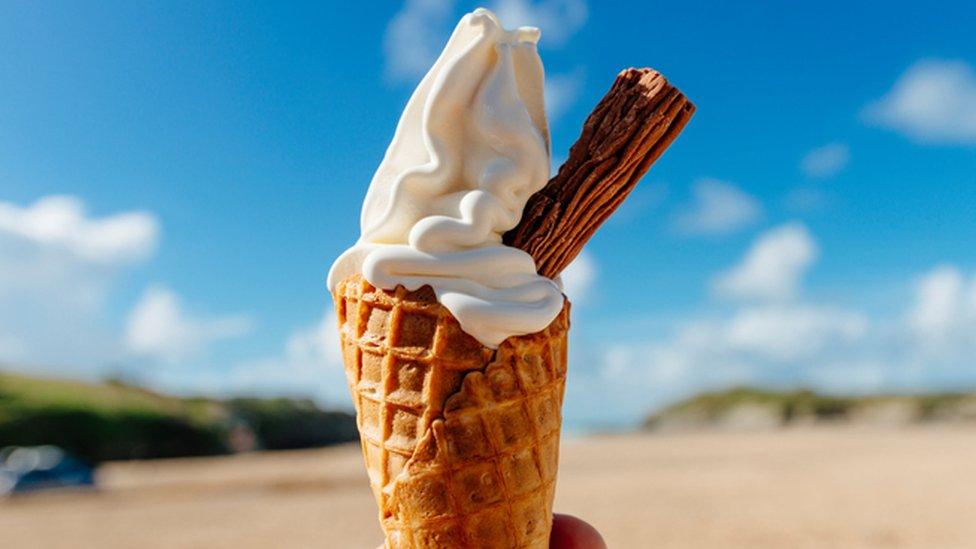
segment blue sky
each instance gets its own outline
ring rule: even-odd
[[[970,36],[976,9],[969,2],[886,3],[884,8],[848,3],[612,2],[503,0],[489,3],[509,25],[532,23],[542,27],[555,163],[564,157],[586,115],[622,67],[651,66],[662,71],[698,105],[696,117],[619,213],[597,234],[569,275],[575,307],[567,417],[577,426],[626,425],[654,406],[696,391],[736,383],[802,385],[857,392],[976,386],[976,44]],[[407,97],[457,21],[475,3],[426,0],[402,3],[258,3],[49,5],[5,2],[0,12],[0,361],[20,369],[77,377],[123,375],[169,391],[308,394],[345,406],[324,278],[331,260],[357,237],[358,208]]]

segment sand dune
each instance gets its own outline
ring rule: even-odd
[[[564,443],[556,509],[584,517],[603,531],[612,548],[787,547],[976,547],[976,429],[930,427],[905,430],[876,430],[845,428],[812,428],[756,433],[704,433],[574,439]],[[381,539],[357,446],[310,451],[258,454],[221,458],[109,464],[100,471],[101,490],[96,493],[38,495],[0,502],[0,546],[60,548],[171,547],[229,548],[286,547],[373,548]]]

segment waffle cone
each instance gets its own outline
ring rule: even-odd
[[[401,286],[392,291],[376,289],[356,274],[337,284],[334,294],[346,374],[355,405],[364,458],[388,548],[547,548],[551,526],[565,376],[569,306],[542,332],[507,339],[497,350],[487,348],[462,330],[456,319],[440,304],[429,286],[410,293]]]

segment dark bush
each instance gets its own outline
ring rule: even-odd
[[[217,429],[198,426],[180,417],[141,413],[104,414],[88,410],[67,408],[32,409],[0,422],[0,446],[16,445],[23,446],[54,444],[92,463],[121,459],[144,459],[189,456],[212,455],[227,452]]]
[[[327,411],[322,410],[311,400],[277,399],[234,399],[226,402],[232,415],[250,426],[263,448],[271,450],[306,448],[359,440],[354,416],[345,412]]]
[[[225,401],[202,397],[178,398],[116,381],[97,383],[48,379],[0,372],[0,446],[56,445],[92,463],[108,460],[160,458],[211,455],[231,452],[236,434],[242,429],[254,434],[259,447],[270,449],[306,448],[356,440],[358,436],[354,417],[346,413],[321,410],[312,400],[272,399],[237,399]],[[234,449],[248,448],[234,444]]]

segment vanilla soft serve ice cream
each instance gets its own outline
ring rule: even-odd
[[[547,183],[550,169],[549,138],[543,99],[543,67],[536,49],[539,29],[525,27],[510,31],[504,30],[495,14],[480,8],[462,18],[444,50],[410,98],[388,150],[371,183],[361,212],[361,239],[335,262],[328,277],[331,290],[344,278],[359,273],[375,287],[391,289],[400,284],[411,290],[430,284],[442,304],[454,315],[464,330],[492,349],[509,337],[544,330],[563,308],[563,298],[557,282],[537,274],[533,258],[522,250],[502,244],[502,235],[517,225],[528,198]]]

